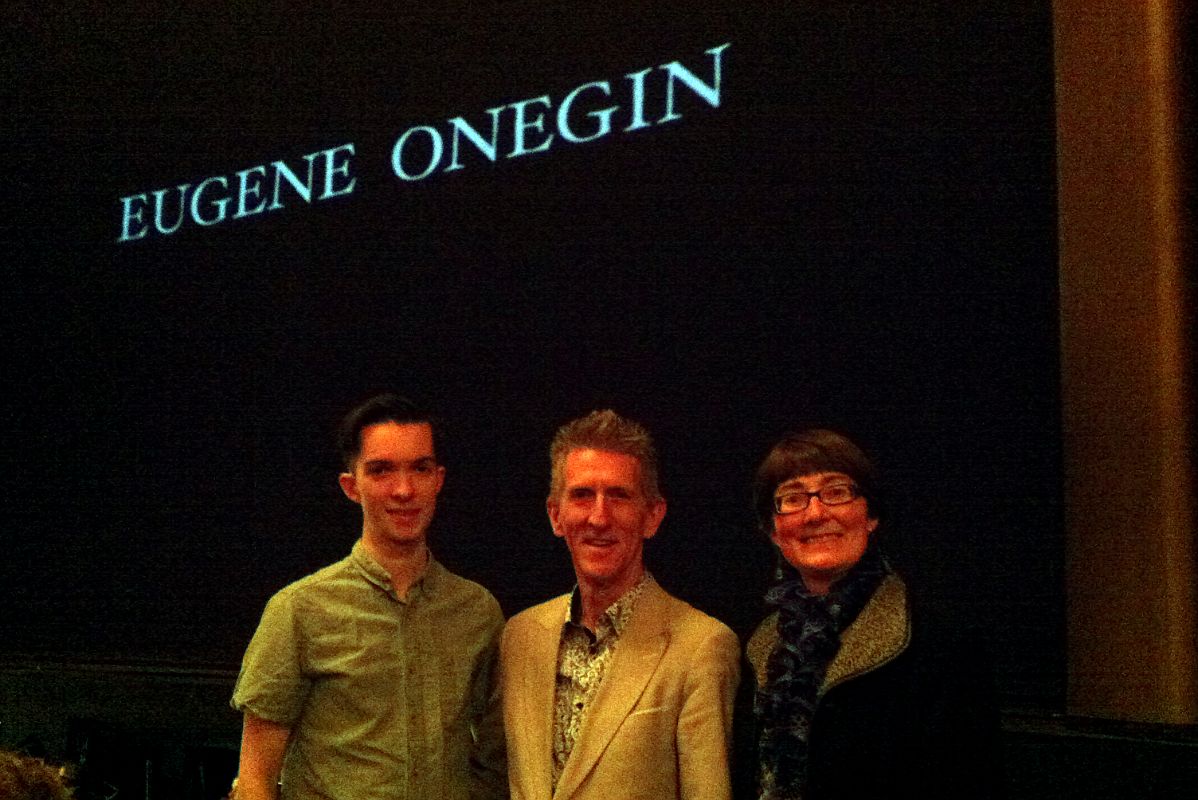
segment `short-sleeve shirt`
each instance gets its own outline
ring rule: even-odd
[[[284,800],[459,800],[506,796],[505,755],[495,667],[503,617],[497,602],[482,586],[452,574],[430,556],[428,567],[403,600],[396,595],[387,572],[370,557],[360,540],[347,558],[286,587],[270,599],[244,658],[231,703],[235,709],[292,728],[292,737],[280,776]]]

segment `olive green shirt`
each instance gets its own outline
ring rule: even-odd
[[[349,557],[287,586],[270,599],[244,658],[231,703],[235,709],[290,727],[292,734],[281,776],[283,800],[477,800],[507,797],[505,751],[495,666],[503,618],[497,602],[483,587],[452,574],[430,556],[426,571],[402,601],[395,595],[388,573],[369,556],[360,540]]]

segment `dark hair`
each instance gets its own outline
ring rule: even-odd
[[[407,423],[426,423],[432,428],[434,452],[436,454],[438,423],[428,411],[407,398],[390,392],[371,397],[347,413],[338,428],[337,443],[344,468],[351,473],[361,450],[361,432],[366,427],[384,422]]]
[[[774,493],[779,485],[793,478],[823,472],[840,472],[851,478],[866,501],[870,518],[882,519],[884,505],[874,466],[870,460],[858,446],[842,434],[827,429],[811,429],[802,432],[789,434],[774,445],[757,470],[753,491],[753,507],[761,531],[769,533],[773,530]]]
[[[650,434],[643,426],[608,409],[596,411],[563,425],[556,433],[550,447],[551,471],[550,498],[557,496],[563,487],[565,459],[571,451],[588,448],[619,453],[633,457],[639,461],[641,490],[648,501],[657,501],[663,499],[659,488],[656,453]]]

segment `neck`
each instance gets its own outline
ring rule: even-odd
[[[423,573],[428,564],[429,552],[423,539],[411,542],[380,541],[364,533],[363,540],[365,548],[374,560],[388,572],[393,587],[400,598],[405,598],[411,586]]]
[[[826,596],[829,592],[832,585],[846,575],[847,571],[837,573],[819,573],[815,574],[805,573],[799,573],[805,587],[811,594],[819,596]]]
[[[643,566],[632,575],[617,582],[608,583],[592,581],[580,577],[578,583],[582,607],[582,624],[594,633],[600,617],[605,610],[636,585],[644,573]]]
[[[804,584],[809,592],[813,595],[820,596],[826,596],[831,586],[831,581],[821,581],[817,579],[812,579],[804,578]]]

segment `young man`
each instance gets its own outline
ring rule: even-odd
[[[501,654],[504,718],[508,742],[510,783],[513,800],[661,800],[726,800],[730,796],[728,763],[732,705],[739,674],[739,641],[725,625],[667,594],[643,568],[643,542],[655,534],[667,509],[658,487],[655,455],[649,435],[640,425],[603,410],[569,423],[558,431],[551,448],[552,477],[547,509],[554,534],[567,542],[578,583],[574,591],[515,615],[505,628]]]
[[[446,470],[438,463],[431,417],[410,402],[393,395],[381,395],[352,410],[342,423],[340,443],[345,470],[338,479],[345,496],[362,507],[362,535],[347,558],[286,587],[271,598],[245,655],[231,704],[245,715],[236,797],[240,800],[274,799],[280,795],[286,800],[356,800],[397,796],[413,800],[471,800],[506,797],[505,758],[494,662],[503,619],[497,602],[483,587],[447,572],[429,553],[426,536]]]

